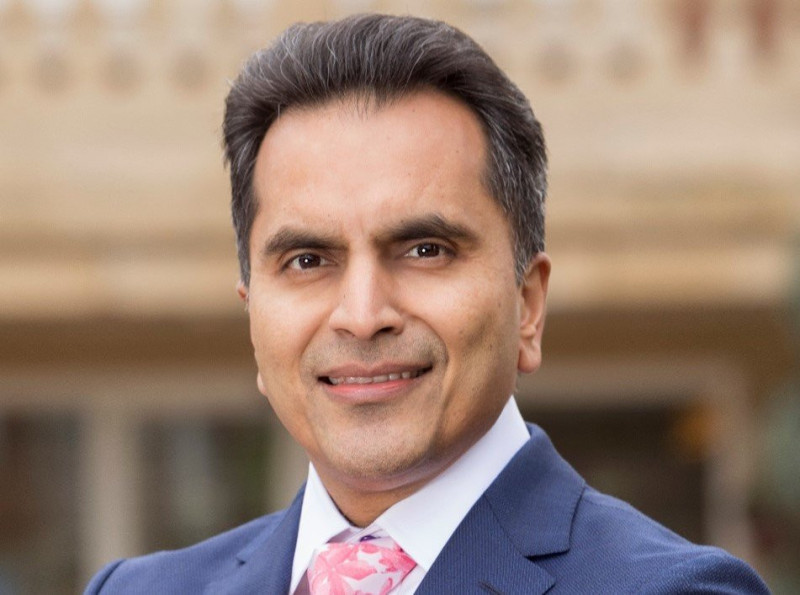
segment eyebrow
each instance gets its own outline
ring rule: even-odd
[[[440,215],[435,213],[403,221],[381,232],[378,239],[380,243],[396,243],[428,238],[439,238],[470,243],[478,242],[478,235],[467,226],[447,220]]]
[[[439,238],[470,243],[479,241],[476,233],[464,225],[447,220],[439,214],[429,214],[400,222],[381,231],[377,237],[377,244],[399,243],[427,238]],[[345,246],[341,239],[333,235],[319,234],[291,227],[282,227],[267,242],[261,251],[262,257],[269,257],[295,250],[309,249],[314,250],[344,250]]]
[[[283,227],[276,232],[269,240],[261,251],[262,256],[267,257],[285,253],[294,250],[302,249],[325,250],[341,248],[343,244],[333,236],[314,233],[289,227]]]

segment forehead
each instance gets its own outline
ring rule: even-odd
[[[398,157],[404,150],[421,155],[431,150],[451,149],[457,152],[460,160],[469,162],[470,167],[478,166],[481,174],[486,163],[486,140],[481,123],[472,110],[461,101],[434,90],[422,90],[386,100],[379,100],[367,94],[352,94],[317,105],[292,107],[283,112],[266,133],[257,156],[257,173],[270,169],[268,162],[288,154],[313,158],[322,150],[332,160],[343,156],[342,150],[362,145],[385,149],[384,142],[389,136]],[[453,152],[439,155],[441,160],[453,156]]]
[[[352,211],[361,211],[375,217],[400,216],[399,208],[411,211],[433,210],[448,218],[480,217],[484,211],[499,208],[489,195],[484,182],[487,159],[486,140],[481,122],[466,104],[439,92],[426,90],[417,92],[381,104],[352,97],[329,102],[318,106],[288,109],[269,129],[259,149],[254,175],[254,189],[259,205],[259,219],[276,220],[297,219],[303,222],[326,218],[353,222]]]

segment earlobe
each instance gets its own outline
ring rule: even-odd
[[[266,388],[265,388],[261,373],[257,371],[257,386],[259,391],[262,395],[266,396]]]
[[[546,300],[551,264],[549,257],[544,253],[538,253],[531,261],[520,288],[520,339],[518,361],[518,370],[523,373],[530,373],[536,371],[541,363],[542,356],[541,351],[542,337],[546,313]]]
[[[248,309],[249,303],[249,291],[247,287],[241,279],[237,283],[236,290],[240,298],[245,304],[245,311],[249,310]]]

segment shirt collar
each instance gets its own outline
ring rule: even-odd
[[[455,530],[475,503],[530,436],[513,395],[490,430],[463,455],[439,475],[412,495],[394,505],[386,511],[366,530],[353,527],[339,511],[325,489],[314,467],[310,465],[299,525],[293,566],[291,592],[295,590],[310,562],[315,548],[346,531],[345,538],[367,533],[377,527],[386,531],[420,567],[427,572]]]
[[[341,513],[333,502],[323,485],[313,465],[309,464],[308,476],[302,505],[295,551],[293,563],[291,587],[289,593],[294,593],[307,568],[309,567],[314,550],[322,544],[326,543],[342,532],[350,530],[356,530]]]

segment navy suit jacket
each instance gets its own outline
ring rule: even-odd
[[[531,437],[465,517],[419,586],[417,594],[482,594],[630,593],[653,594],[696,593],[769,593],[767,587],[750,567],[720,549],[692,544],[620,501],[593,490],[556,452],[543,430],[530,425]],[[288,509],[251,522],[186,549],[113,562],[96,575],[87,588],[86,594],[235,594],[284,595],[288,593],[302,499],[302,489]]]

